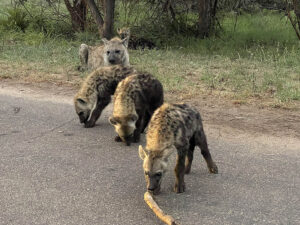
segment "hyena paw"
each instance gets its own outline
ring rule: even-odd
[[[84,126],[86,128],[91,128],[95,126],[95,123],[91,122],[86,122]]]
[[[116,136],[114,140],[117,142],[122,142],[122,139],[118,136]]]
[[[134,143],[138,143],[140,141],[140,137],[134,137],[133,140]]]
[[[213,165],[209,167],[210,174],[211,173],[218,174],[218,168],[216,164],[214,162]]]
[[[181,184],[175,184],[174,191],[177,193],[183,193],[185,190],[185,184],[183,183]]]

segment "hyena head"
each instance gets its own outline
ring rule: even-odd
[[[78,96],[75,96],[74,100],[75,110],[77,114],[79,117],[80,123],[86,123],[90,115],[90,114],[92,107],[92,106],[86,98]]]
[[[124,28],[119,28],[117,29],[117,33],[118,33],[121,39],[126,39],[127,41],[126,40],[125,45],[128,49],[129,38],[130,40],[130,33],[131,35],[130,30],[130,28],[128,27],[122,27]]]
[[[138,116],[135,114],[130,114],[124,117],[111,116],[109,119],[109,121],[115,128],[115,130],[124,143],[129,146],[133,137],[134,131],[136,128],[136,121],[138,120]]]
[[[123,39],[128,38],[129,40],[130,34],[130,28],[128,27],[122,27],[124,28],[119,28],[117,29],[117,33],[118,33],[121,39]]]
[[[148,191],[153,193],[154,194],[158,194],[160,190],[161,184],[162,179],[166,172],[168,168],[168,158],[173,151],[173,149],[171,148],[167,148],[162,151],[149,151],[146,149],[144,149],[140,144],[139,149],[139,155],[140,157],[143,161],[143,166],[144,172],[147,188]]]
[[[107,39],[103,38],[102,40],[104,43],[104,51],[103,55],[104,61],[105,66],[115,65],[120,64],[124,66],[130,66],[129,61],[129,56],[126,45],[125,42],[126,44],[127,39],[125,39],[121,40],[120,38],[116,37],[108,41]]]

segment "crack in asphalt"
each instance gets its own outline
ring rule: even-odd
[[[38,135],[24,140],[23,142],[29,142],[38,138],[44,137],[45,135],[49,134],[58,129],[63,127],[71,122],[76,120],[76,117],[73,118],[59,125],[54,127],[51,129],[41,133],[41,134]]]

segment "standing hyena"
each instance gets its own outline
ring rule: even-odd
[[[89,46],[85,44],[81,44],[79,50],[79,55],[81,64],[78,68],[79,70],[83,70],[87,69],[92,70],[99,68],[97,67],[115,65],[119,64],[125,66],[130,66],[128,50],[127,51],[126,43],[129,44],[126,38],[122,40],[116,37],[108,41],[107,39],[103,38],[104,45],[96,46]]]
[[[208,168],[211,173],[219,173],[216,165],[213,161],[209,151],[205,134],[203,128],[201,117],[198,111],[185,104],[169,104],[165,103],[155,111],[150,122],[146,137],[146,149],[139,145],[139,154],[143,162],[143,167],[147,184],[148,191],[158,194],[160,187],[162,178],[166,171],[168,166],[168,158],[177,148],[177,162],[175,168],[176,183],[175,184],[175,192],[180,193],[185,191],[184,174],[190,172],[193,158],[193,154],[195,146],[199,146],[202,154],[207,164]]]
[[[110,103],[111,99],[111,95],[113,95],[118,84],[121,80],[128,76],[136,73],[135,69],[131,67],[124,67],[120,65],[115,65],[117,66],[103,67],[99,68],[93,72],[86,78],[77,94],[75,95],[74,99],[74,103],[76,112],[79,117],[81,123],[84,123],[86,128],[93,127],[100,116],[104,108]]]
[[[110,123],[114,126],[116,131],[118,135],[115,139],[115,141],[122,141],[129,145],[130,145],[131,141],[138,142],[140,138],[140,133],[142,133],[146,127],[153,113],[158,107],[162,105],[163,101],[163,88],[160,82],[156,78],[151,75],[147,73],[140,73],[142,74],[133,75],[128,77],[120,82],[118,85],[114,95],[114,106],[113,115],[109,119]]]

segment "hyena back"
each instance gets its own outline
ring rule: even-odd
[[[140,138],[140,133],[142,133],[146,127],[153,113],[163,102],[163,88],[160,82],[156,78],[151,75],[147,73],[139,73],[139,74],[130,76],[123,80],[119,83],[114,95],[114,105],[113,116],[109,118],[110,123],[114,126],[116,131],[118,135],[115,139],[115,141],[122,141],[128,145],[130,145],[131,141],[138,142]]]
[[[102,66],[120,65],[125,66],[130,66],[129,60],[129,56],[128,51],[126,45],[127,39],[120,40],[117,36],[109,41],[104,38],[102,40],[104,43],[104,45],[96,46],[89,46],[85,44],[81,44],[79,48],[79,56],[81,64],[78,68],[80,70],[86,70],[84,69],[94,70]]]
[[[110,103],[111,99],[111,95],[113,95],[117,86],[120,81],[128,76],[136,73],[135,69],[131,67],[126,67],[119,65],[115,65],[117,66],[102,67],[96,70],[89,75],[82,84],[80,89],[74,98],[75,111],[79,117],[81,123],[84,123],[86,128],[93,127],[100,116],[104,108]]]
[[[185,191],[184,174],[190,172],[193,159],[193,154],[195,146],[200,147],[202,155],[206,161],[208,168],[211,173],[219,173],[216,165],[213,161],[208,147],[206,137],[203,128],[201,117],[197,110],[185,104],[169,104],[165,103],[155,111],[150,121],[146,138],[146,149],[139,145],[139,155],[143,161],[143,165],[148,191],[158,194],[160,189],[161,179],[167,170],[169,156],[177,149],[177,162],[175,168],[176,183],[174,188],[175,192],[180,193]]]

